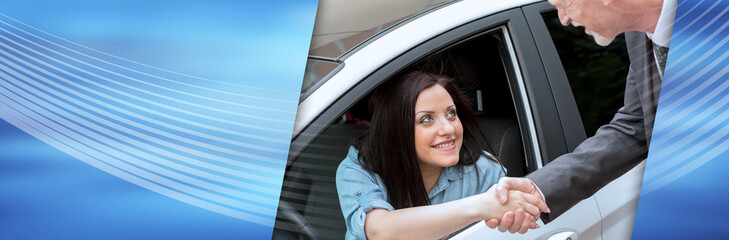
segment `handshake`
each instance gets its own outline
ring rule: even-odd
[[[517,178],[505,177],[500,179],[498,183],[482,194],[482,212],[487,226],[493,229],[498,227],[499,231],[524,234],[530,229],[535,229],[540,227],[536,224],[541,212],[550,213],[542,195],[530,179],[524,178]]]

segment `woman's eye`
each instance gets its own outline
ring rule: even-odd
[[[427,116],[422,117],[419,122],[419,123],[423,124],[421,123],[428,123],[432,121],[433,120],[431,116],[429,115],[425,115]]]
[[[455,117],[457,115],[455,110],[449,110],[447,113],[447,117]]]

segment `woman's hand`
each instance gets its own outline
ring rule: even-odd
[[[514,223],[523,223],[522,226],[527,226],[531,229],[537,228],[536,220],[538,219],[542,209],[547,209],[546,204],[542,199],[532,195],[518,191],[508,191],[509,201],[503,204],[498,199],[495,194],[495,187],[491,187],[487,192],[480,194],[480,197],[482,202],[480,212],[482,213],[483,219],[490,219],[492,218],[501,219],[504,214],[514,214]],[[516,232],[525,233],[528,228],[516,229],[510,232]]]
[[[504,205],[499,201],[495,194],[495,188],[492,187],[484,193],[440,204],[399,209],[394,211],[389,211],[382,209],[373,209],[367,213],[364,226],[365,234],[368,239],[436,239],[449,234],[473,222],[493,218],[501,218],[505,214],[515,214],[514,221],[531,228],[537,228],[536,220],[542,205],[546,210],[546,205],[541,199],[519,191],[508,191],[509,199]],[[520,233],[524,233],[528,228],[518,229]]]
[[[514,221],[520,223],[518,226],[528,226],[533,229],[537,227],[536,222],[540,213],[540,207],[546,208],[546,204],[540,198],[518,191],[508,191],[509,200],[503,205],[495,195],[496,189],[492,187],[484,193],[452,201],[439,204],[400,209],[392,211],[377,208],[370,211],[366,214],[364,229],[367,239],[436,239],[449,234],[473,222],[493,218],[501,218],[505,214],[515,214]],[[524,233],[528,228],[518,229],[520,233]]]
[[[509,191],[514,190],[520,191],[531,195],[543,200],[544,199],[541,193],[533,182],[526,178],[502,177],[496,186],[496,194],[500,202],[505,203],[508,201]],[[498,228],[499,231],[503,232],[508,231],[512,233],[518,232],[523,233],[529,229],[533,229],[533,224],[524,224],[520,221],[516,221],[515,214],[511,212],[507,212],[502,218],[493,218],[486,221],[486,225],[490,228]],[[539,208],[546,213],[550,213],[550,208]]]

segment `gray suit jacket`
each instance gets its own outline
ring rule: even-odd
[[[545,223],[559,216],[580,201],[592,195],[605,185],[624,174],[634,166],[646,158],[654,121],[662,80],[657,69],[653,52],[653,44],[643,32],[625,32],[627,47],[631,64],[626,82],[626,87],[623,107],[619,109],[610,123],[601,127],[594,136],[587,139],[572,152],[559,157],[543,167],[527,176],[537,185],[545,196],[547,202],[552,214],[543,214],[542,218]]]

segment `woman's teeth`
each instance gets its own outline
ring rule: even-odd
[[[452,142],[440,144],[433,146],[435,148],[443,148],[451,146],[455,144],[455,141],[450,141]]]

